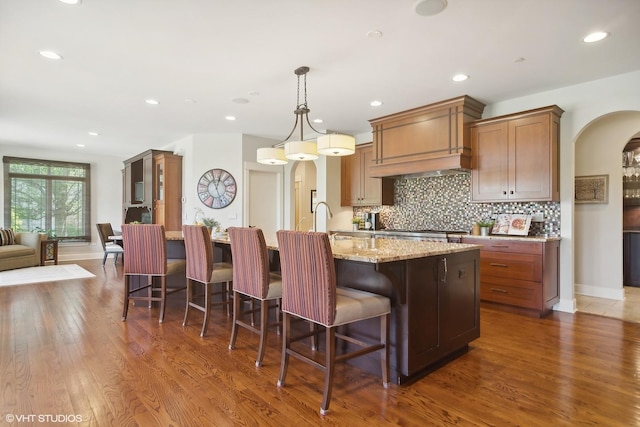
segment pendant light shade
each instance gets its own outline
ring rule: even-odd
[[[292,141],[285,144],[284,149],[284,153],[286,158],[292,160],[306,161],[318,159],[318,154],[317,147],[315,143],[310,141]]]
[[[287,164],[287,159],[285,156],[285,150],[282,148],[275,148],[269,147],[267,148],[259,148],[257,151],[257,162],[262,164],[275,165],[282,165]]]
[[[317,138],[317,149],[318,153],[329,156],[345,156],[354,154],[355,150],[355,138],[351,136],[342,134],[327,134],[329,135],[324,135]]]
[[[355,137],[335,133],[329,134],[316,130],[308,119],[310,110],[307,103],[306,76],[310,67],[302,66],[293,71],[298,81],[297,102],[295,112],[295,123],[289,135],[282,141],[269,148],[261,148],[257,150],[257,161],[262,164],[277,165],[283,165],[287,163],[287,159],[297,161],[308,161],[318,159],[319,153],[328,156],[342,156],[354,154],[355,150]],[[314,133],[323,135],[316,140],[305,139],[305,122]],[[302,102],[300,99],[301,89],[300,85],[302,79],[304,97]],[[299,130],[298,140],[288,141]]]

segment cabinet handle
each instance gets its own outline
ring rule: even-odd
[[[509,265],[498,263],[490,263],[490,266],[498,267],[502,267],[507,268],[508,266]]]
[[[502,293],[507,294],[508,292],[507,290],[496,288],[491,288],[491,291],[494,292]]]
[[[468,277],[465,269],[459,269],[458,273],[458,277],[459,279]]]
[[[448,271],[447,266],[447,260],[445,256],[443,259],[442,257],[443,268],[444,274],[442,282],[446,284],[447,280],[447,275]]]
[[[506,245],[493,245],[490,247],[497,248],[507,248],[510,246]]]
[[[503,195],[506,195],[507,193],[507,191],[503,191]]]
[[[510,194],[513,195],[514,193],[513,189],[512,191],[511,189]]]

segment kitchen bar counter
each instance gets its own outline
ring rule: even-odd
[[[390,358],[391,380],[398,384],[404,384],[419,379],[450,360],[465,353],[470,342],[480,336],[480,317],[479,245],[469,244],[376,238],[360,238],[344,236],[332,237],[332,248],[334,256],[338,286],[344,286],[371,292],[388,297],[391,302],[390,341]],[[366,341],[379,335],[379,319],[369,319],[348,326],[349,336]],[[379,354],[375,353],[348,361],[380,377]],[[228,246],[230,242],[226,234],[213,234],[212,239],[217,246]],[[267,245],[273,253],[278,250],[272,238],[266,237]],[[167,239],[181,240],[181,234],[173,236],[167,233]],[[346,350],[352,350],[349,343],[345,343]]]

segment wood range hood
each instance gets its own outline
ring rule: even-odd
[[[472,159],[470,129],[472,122],[481,118],[485,105],[467,95],[455,98],[370,120],[373,136],[374,161],[369,167],[370,176],[379,178],[409,176],[434,176],[471,170]]]

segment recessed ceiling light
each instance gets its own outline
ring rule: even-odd
[[[184,102],[190,104],[195,104],[197,101],[193,99],[189,98],[184,99]]]
[[[245,98],[235,98],[231,101],[237,104],[245,104],[249,103],[249,100]]]
[[[99,133],[98,132],[90,131],[87,133],[91,136],[99,136]]]
[[[370,102],[370,106],[375,107],[377,107],[383,105],[382,101],[376,100]]]
[[[154,99],[146,99],[145,102],[146,103],[150,105],[158,105],[159,103],[160,102]]]
[[[597,31],[599,32],[594,32],[590,34],[583,38],[583,41],[587,43],[591,43],[596,42],[602,40],[607,37],[608,37],[609,33],[605,32]]]
[[[235,116],[227,115],[229,116],[225,116],[225,119],[229,121],[235,121],[236,119],[236,117]]]
[[[47,59],[58,60],[62,59],[62,56],[59,54],[53,51],[47,50],[41,50],[43,51],[39,51],[39,54]]]
[[[381,31],[377,30],[372,30],[367,32],[367,36],[370,38],[380,38],[384,35],[383,34]]]
[[[256,91],[251,91],[247,93],[251,96],[259,96],[260,94],[260,92]]]
[[[77,147],[83,148],[86,146],[83,144],[77,144],[76,143]]]
[[[413,9],[417,15],[424,16],[432,16],[437,14],[441,12],[446,8],[447,4],[447,0],[419,0],[414,3]]]
[[[319,118],[317,118],[312,121],[315,123],[323,123],[323,119]]]
[[[452,80],[456,82],[459,82],[467,80],[469,77],[468,75],[460,73],[461,74],[457,74],[452,77]]]
[[[76,5],[81,3],[81,0],[58,0],[66,4]]]

